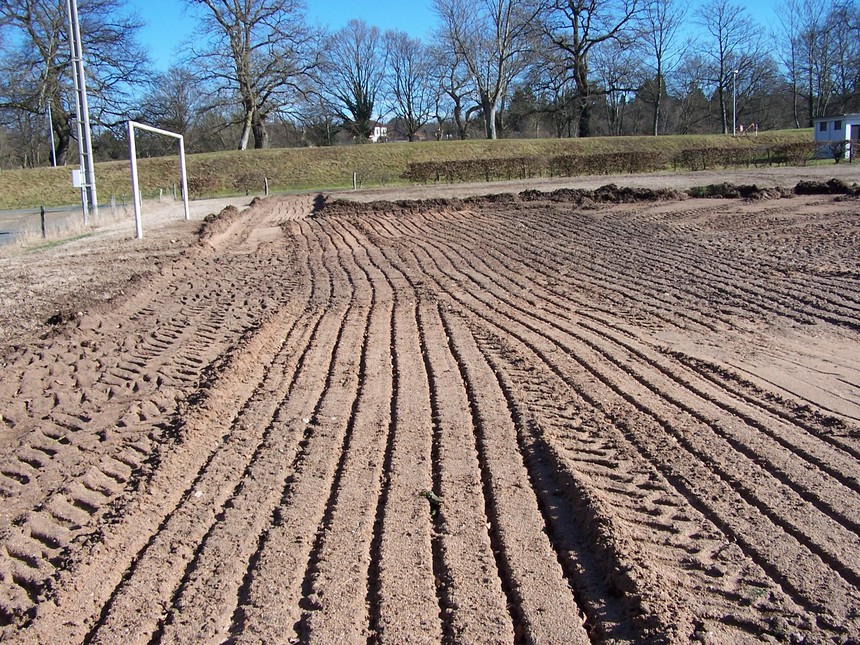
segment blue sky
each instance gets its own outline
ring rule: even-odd
[[[336,29],[341,28],[350,18],[360,18],[384,30],[393,28],[407,31],[411,36],[426,38],[435,25],[435,17],[430,8],[430,0],[368,0],[358,3],[348,0],[308,0],[308,15],[311,21]],[[147,24],[140,34],[141,42],[149,52],[153,62],[159,70],[166,70],[175,59],[175,50],[190,39],[196,22],[183,1],[171,0],[128,0],[128,5],[137,11]],[[776,26],[774,5],[777,0],[756,0],[747,3],[740,1],[767,32]]]
[[[351,18],[360,18],[382,29],[399,29],[407,31],[411,36],[424,38],[429,35],[435,20],[430,8],[430,2],[405,0],[393,1],[364,1],[360,3],[344,0],[308,0],[308,20],[335,29],[341,28]],[[195,21],[185,3],[177,0],[128,0],[128,6],[137,11],[147,25],[141,32],[140,39],[158,69],[165,70],[175,58],[175,50],[189,39],[195,27]]]

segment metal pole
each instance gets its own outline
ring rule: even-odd
[[[73,58],[74,66],[77,70],[77,90],[80,95],[81,129],[83,140],[79,142],[84,151],[83,156],[86,163],[81,165],[85,178],[85,188],[88,194],[88,207],[96,218],[98,214],[98,209],[96,189],[88,104],[81,37],[77,6],[77,0],[68,0],[71,23],[70,40],[73,44]]]
[[[142,239],[143,235],[142,226],[138,176],[136,153],[136,148],[133,130],[134,125],[132,121],[128,121],[129,150],[131,165],[131,175],[133,200],[136,230],[136,235],[137,239]]]
[[[179,136],[180,152],[180,161],[181,175],[182,191],[184,207],[184,216],[186,221],[190,220],[189,206],[188,201],[188,193],[185,160],[184,136]]]
[[[83,176],[85,166],[82,127],[82,116],[80,100],[80,93],[75,91],[76,124],[80,171]],[[76,58],[76,48],[74,41],[73,30],[71,29],[72,21],[72,9],[71,0],[67,0],[67,9],[70,28],[69,39],[72,61],[74,62]],[[88,225],[88,214],[89,210],[87,192],[84,185],[85,180],[81,182],[81,200],[83,215],[84,225]],[[78,69],[77,65],[73,63],[72,68],[73,83],[76,89],[79,87],[78,76]]]

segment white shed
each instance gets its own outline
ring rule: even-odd
[[[834,116],[814,118],[814,140],[817,145],[817,153],[819,157],[833,157],[832,146],[845,142],[860,142],[860,114],[845,114]],[[846,159],[851,158],[851,143],[845,146],[844,154]],[[858,145],[858,154],[860,154],[860,145]]]
[[[374,143],[385,142],[387,139],[387,126],[379,122],[371,122],[372,130],[368,137],[370,141]]]

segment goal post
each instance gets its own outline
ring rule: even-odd
[[[141,202],[139,186],[136,150],[134,129],[139,129],[178,139],[179,143],[179,152],[181,175],[181,188],[183,199],[185,221],[190,219],[188,199],[187,179],[185,158],[184,139],[182,135],[130,120],[128,124],[129,147],[130,155],[132,189],[137,239],[143,239],[141,212]]]

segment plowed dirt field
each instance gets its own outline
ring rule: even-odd
[[[760,200],[680,198],[605,205],[575,192],[527,193],[512,197],[359,204],[308,197],[273,198],[212,218],[199,233],[185,223],[152,231],[143,243],[78,240],[40,254],[7,253],[0,260],[6,295],[0,390],[0,636],[15,643],[631,643],[858,642],[860,628],[860,201],[829,196]],[[30,300],[24,287],[49,265],[66,274],[86,273],[78,288]]]

